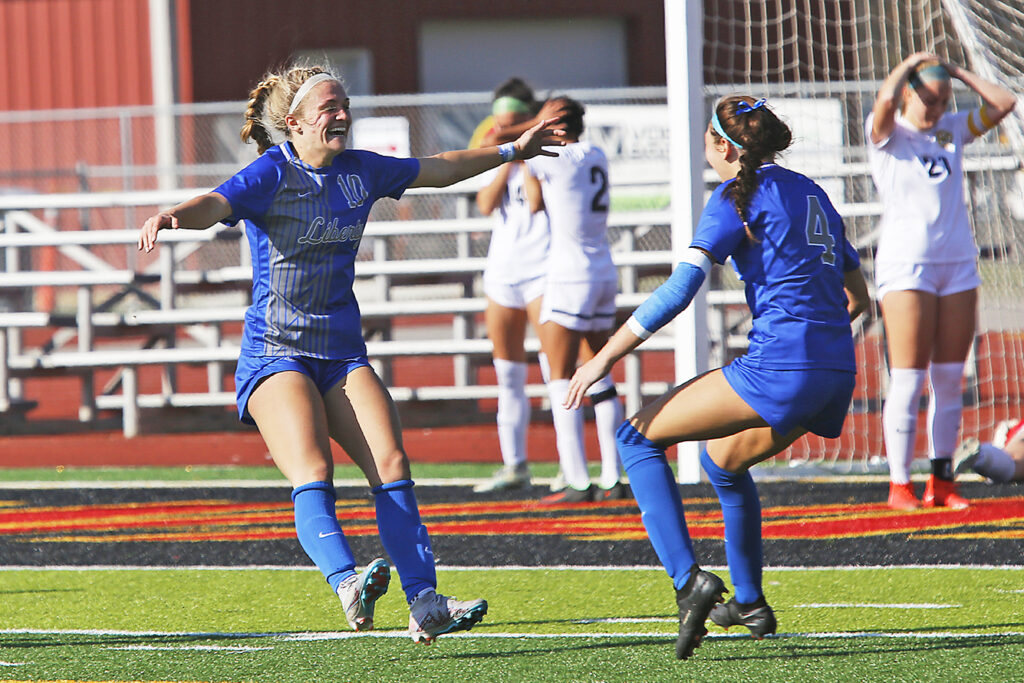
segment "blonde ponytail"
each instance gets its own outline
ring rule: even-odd
[[[240,136],[244,143],[255,141],[260,155],[274,145],[274,131],[282,138],[288,139],[290,133],[285,120],[292,100],[296,92],[307,79],[319,73],[331,73],[327,67],[318,65],[295,65],[280,71],[267,73],[259,84],[251,91]],[[301,105],[297,112],[301,112]]]

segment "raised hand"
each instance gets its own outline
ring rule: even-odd
[[[550,150],[542,149],[546,146],[564,146],[565,131],[551,128],[559,121],[557,117],[542,120],[527,130],[513,143],[516,150],[516,159],[527,159],[539,156],[557,156],[557,152]]]

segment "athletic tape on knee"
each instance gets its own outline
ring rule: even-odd
[[[591,386],[586,395],[594,406],[595,405],[613,398],[618,395],[614,382],[610,375],[605,375]]]

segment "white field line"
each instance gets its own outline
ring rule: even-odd
[[[116,650],[177,651],[185,650],[192,651],[214,651],[237,652],[244,652],[268,650],[272,650],[272,647],[234,646],[198,645],[161,646],[136,644],[124,646],[109,646],[105,649]]]
[[[887,604],[881,603],[810,603],[808,604],[800,604],[794,605],[794,608],[860,608],[883,609],[898,609],[902,610],[915,609],[928,610],[958,608],[963,606],[957,604],[899,603],[891,603]]]
[[[129,631],[82,629],[0,629],[0,635],[69,635],[129,638],[157,638],[180,637],[220,639],[275,639],[287,642],[308,642],[370,638],[409,638],[408,632],[402,631],[333,632],[256,632],[250,633],[214,632]],[[1024,636],[1024,631],[966,632],[944,631],[906,632],[856,631],[855,632],[785,633],[767,636],[768,639],[837,639],[860,638],[916,639],[955,638],[1016,637]],[[641,638],[661,639],[677,637],[677,631],[657,632],[572,632],[550,633],[483,632],[445,634],[443,639],[596,639]],[[747,639],[750,635],[711,633],[704,637],[712,640]],[[237,650],[241,648],[228,646],[204,646],[205,649]],[[112,649],[121,649],[125,646],[112,646]]]
[[[67,565],[41,566],[23,565],[0,565],[0,571],[62,571],[71,572],[94,571],[306,571],[319,571],[315,566],[297,565],[242,565],[238,566],[192,565],[188,566],[86,565],[77,566]],[[1024,565],[978,565],[962,564],[940,565],[931,564],[915,565],[822,566],[768,566],[763,569],[768,572],[863,571],[890,570],[1006,570],[1017,571],[1024,570]],[[662,567],[653,565],[626,565],[604,566],[577,565],[499,566],[455,566],[437,565],[437,570],[457,572],[522,571],[571,571],[592,572],[615,571],[664,571]],[[701,567],[712,571],[727,572],[727,567],[709,565]]]

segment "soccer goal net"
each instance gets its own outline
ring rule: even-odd
[[[867,164],[863,125],[881,83],[893,67],[912,52],[928,51],[1024,95],[1024,4],[1019,0],[731,0],[705,4],[704,74],[709,105],[717,96],[739,91],[768,96],[775,110],[794,128],[795,140],[783,163],[820,181],[844,216],[852,242],[859,247],[869,282],[873,280],[873,257],[880,207]],[[962,435],[990,439],[999,421],[1024,414],[1020,389],[1024,375],[1024,103],[994,131],[966,147],[965,168],[969,211],[980,252],[981,288],[977,332],[966,373]],[[880,418],[888,374],[883,327],[878,310],[857,330],[859,373],[854,405],[843,437],[836,441],[806,438],[791,449],[791,459],[846,465],[858,470],[881,462],[884,452]],[[981,102],[976,94],[955,81],[955,109],[976,108]],[[927,438],[922,409],[916,456],[926,457]]]

